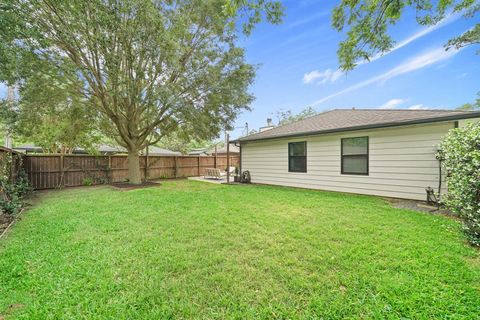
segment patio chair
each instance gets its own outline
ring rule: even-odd
[[[205,169],[204,170],[204,178],[207,179],[207,178],[214,179],[222,179],[222,174],[220,170],[221,169],[213,168],[207,168]]]
[[[204,170],[204,178],[217,179],[222,179],[227,176],[227,172],[223,172],[219,170],[221,169],[215,168],[207,168],[205,169]],[[229,172],[231,177],[234,173],[235,175],[235,167],[229,167]]]

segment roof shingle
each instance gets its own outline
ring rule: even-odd
[[[322,133],[346,131],[365,128],[369,127],[376,128],[414,123],[418,121],[429,122],[441,121],[443,119],[448,120],[456,118],[460,119],[469,118],[480,117],[480,112],[452,110],[393,110],[371,109],[335,109],[308,118],[244,137],[238,139],[238,141],[249,141],[294,136]]]

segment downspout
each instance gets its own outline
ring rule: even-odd
[[[242,175],[242,151],[241,144],[238,144],[237,146],[237,140],[234,144],[235,146],[239,148],[239,172],[241,178]]]
[[[441,197],[442,181],[442,165],[443,157],[439,155],[437,155],[437,159],[439,163],[439,176],[438,193],[437,206],[437,210],[441,209],[440,208]],[[457,129],[459,126],[459,121],[454,121],[454,129]]]
[[[438,159],[439,165],[439,178],[438,193],[437,206],[437,210],[441,209],[440,208],[441,196],[442,178],[442,158],[440,158]]]

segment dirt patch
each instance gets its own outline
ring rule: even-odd
[[[0,320],[4,320],[7,315],[11,315],[13,313],[17,310],[22,308],[25,306],[22,304],[13,304],[9,306],[8,305],[7,311],[6,309],[5,315],[0,314]]]
[[[8,227],[15,218],[13,215],[8,214],[0,213],[0,235],[3,234],[4,230],[8,228]]]
[[[115,183],[109,184],[113,187],[122,190],[126,191],[131,190],[147,188],[152,187],[157,187],[161,185],[159,182],[148,181],[146,182],[142,182],[144,183],[138,185],[125,182]]]
[[[403,209],[432,213],[434,214],[451,215],[450,211],[440,207],[439,209],[435,206],[430,205],[424,201],[420,201],[400,199],[394,199],[388,198],[390,199],[386,199],[391,203],[393,207]]]

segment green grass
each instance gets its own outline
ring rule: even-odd
[[[9,319],[130,319],[199,318],[203,319],[340,318],[362,319],[411,318],[478,319],[480,312],[480,253],[466,244],[457,221],[446,217],[392,208],[386,201],[373,197],[265,186],[227,186],[179,180],[166,182],[161,187],[124,192],[105,187],[73,189],[43,193],[35,204],[0,243],[0,314]]]

